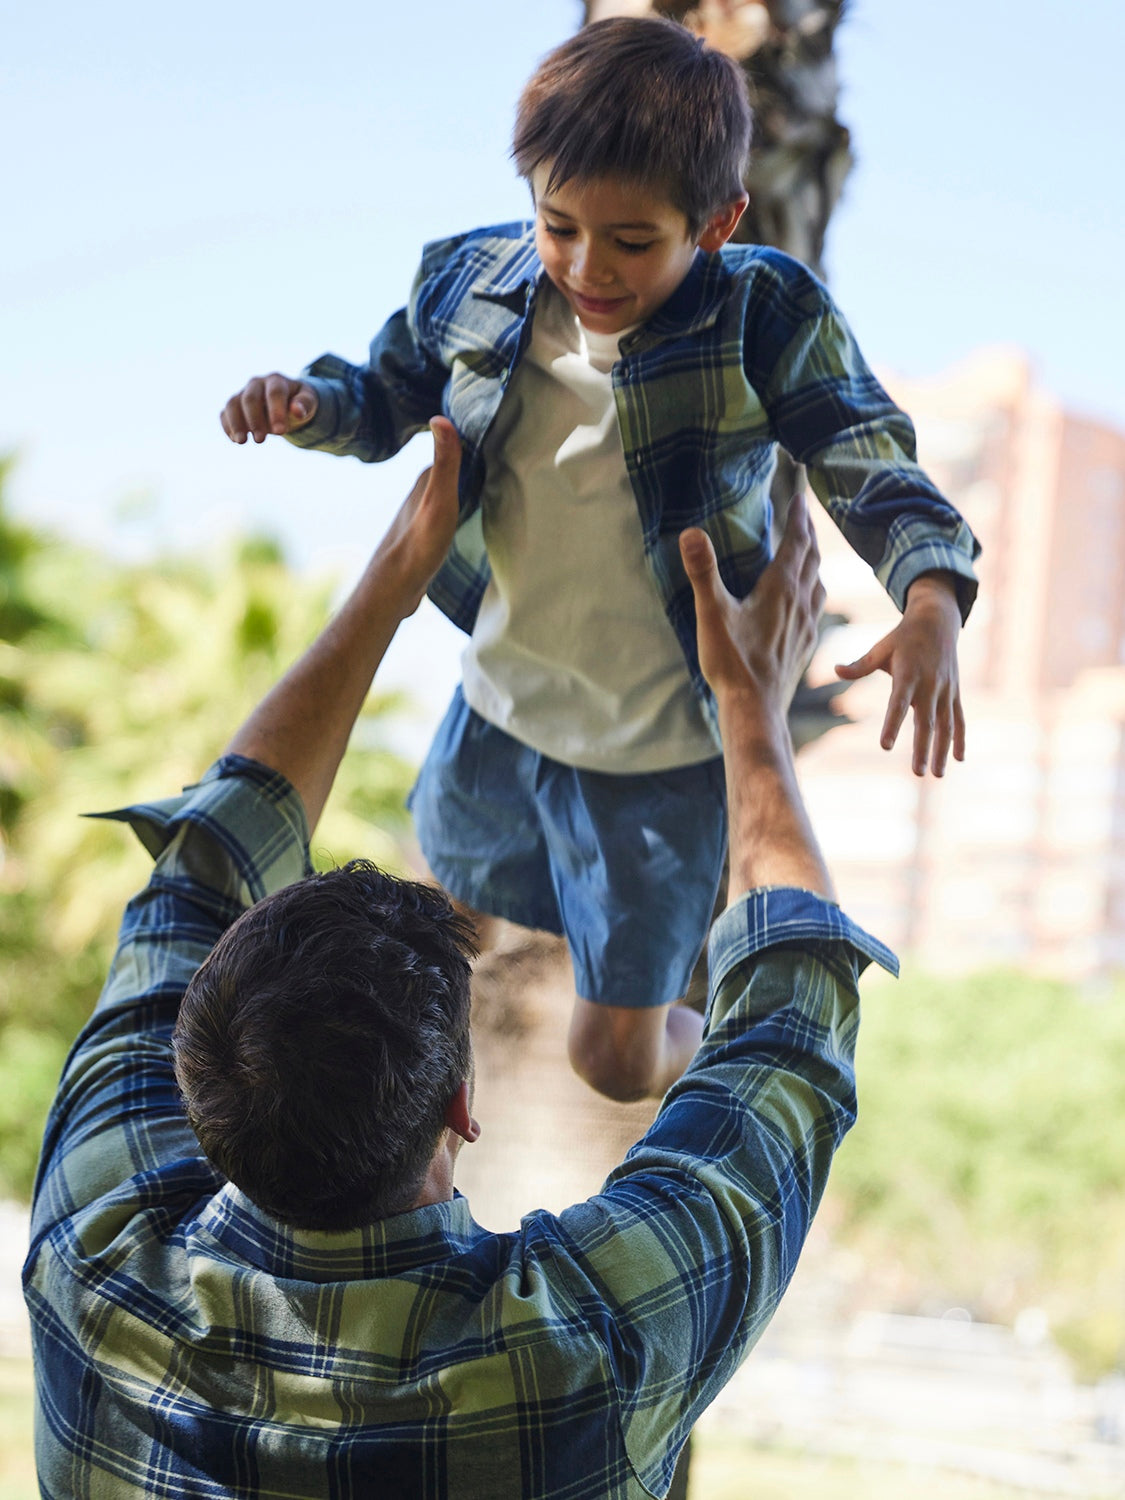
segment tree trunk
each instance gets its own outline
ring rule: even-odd
[[[852,162],[848,131],[835,115],[839,95],[832,41],[844,8],[844,0],[651,0],[585,0],[586,22],[614,15],[661,15],[680,21],[735,58],[746,71],[755,119],[754,151],[746,182],[751,202],[735,237],[743,241],[773,245],[800,259],[822,277],[826,228]]]
[[[678,20],[739,61],[747,76],[755,124],[751,160],[745,180],[750,202],[736,233],[738,241],[774,246],[797,258],[824,279],[823,256],[827,225],[853,161],[848,130],[837,118],[838,88],[833,42],[846,0],[584,0],[584,23],[616,16],[658,15]],[[790,729],[797,749],[848,719],[833,702],[844,686],[813,690],[803,677],[790,711]],[[790,498],[804,486],[804,471],[782,450],[771,493],[778,525],[783,525]],[[688,1500],[690,1466],[690,1442],[682,1452],[669,1498]],[[693,976],[686,1003],[704,1009],[707,983],[705,951]],[[724,873],[716,911],[725,905],[726,877]]]

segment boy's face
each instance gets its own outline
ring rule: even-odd
[[[543,163],[532,172],[531,182],[536,208],[536,247],[549,279],[563,295],[583,325],[593,332],[611,334],[648,320],[674,292],[688,272],[698,246],[714,251],[727,240],[743,210],[745,200],[733,202],[713,217],[698,236],[691,236],[685,215],[660,193],[625,179],[610,176],[581,181],[573,179],[547,192],[551,163]]]

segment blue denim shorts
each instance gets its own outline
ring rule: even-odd
[[[563,934],[569,943],[578,996],[595,1003],[642,1008],[667,1004],[682,996],[706,937],[721,876],[726,840],[725,784],[721,758],[666,772],[621,775],[579,770],[539,754],[482,719],[466,703],[458,687],[409,799],[419,844],[432,872],[455,898],[472,908],[526,926]]]

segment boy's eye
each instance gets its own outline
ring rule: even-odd
[[[568,238],[573,236],[575,232],[572,228],[557,225],[553,225],[547,221],[543,221],[543,227],[550,236],[557,238]]]
[[[650,240],[646,242],[632,242],[618,239],[617,243],[619,248],[629,254],[641,254],[650,249],[655,242]]]

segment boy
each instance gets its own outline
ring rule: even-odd
[[[949,750],[962,759],[965,734],[957,687],[956,636],[974,595],[972,535],[915,464],[912,428],[872,377],[828,294],[802,266],[772,249],[727,245],[748,200],[741,184],[751,129],[744,80],[736,65],[669,21],[616,19],[589,26],[545,58],[520,98],[512,155],[532,189],[536,223],[476,231],[426,248],[409,306],[387,322],[361,368],[324,355],[298,380],[278,375],[253,379],[224,408],[223,427],[235,443],[279,432],[296,444],[378,461],[442,411],[454,421],[464,449],[459,532],[430,597],[471,636],[459,688],[411,797],[420,845],[435,875],[469,909],[566,934],[578,990],[568,1043],[572,1065],[595,1087],[620,1100],[662,1094],[692,1059],[702,1018],[678,1005],[705,936],[724,856],[725,811],[714,704],[699,671],[690,591],[676,543],[685,526],[703,526],[716,546],[725,583],[743,597],[769,560],[769,486],[779,440],[808,470],[817,495],[904,612],[901,624],[842,676],[887,669],[894,681],[881,742],[891,748],[909,706],[915,708],[914,771],[942,774]]]

